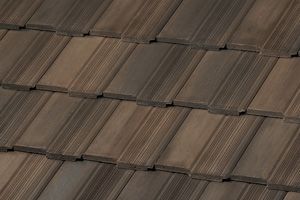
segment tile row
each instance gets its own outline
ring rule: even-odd
[[[95,98],[101,96],[118,99],[135,100],[138,104],[164,107],[168,105],[175,105],[187,107],[208,109],[210,112],[237,115],[246,112],[252,114],[284,118],[289,121],[300,123],[300,66],[300,58],[279,58],[263,56],[253,52],[245,52],[232,50],[212,51],[195,50],[183,45],[163,43],[139,44],[122,42],[118,39],[98,37],[71,38],[66,36],[60,36],[50,32],[30,31],[9,31],[0,43],[0,82],[4,88],[26,90],[34,88],[53,91],[67,92],[72,96]]]
[[[163,1],[157,0],[65,0],[28,0],[19,2],[12,0],[3,0],[0,12],[0,27],[14,29],[25,26],[30,29],[34,29],[55,31],[60,34],[76,36],[82,36],[86,34],[101,36],[122,38],[124,41],[146,43],[156,40],[173,43],[187,44],[197,48],[214,49],[224,48],[254,51],[259,51],[266,55],[285,57],[289,57],[297,54],[300,48],[300,16],[299,12],[300,4],[299,0],[213,0],[208,2],[204,0],[167,0]]]
[[[123,101],[103,98],[97,99],[83,99],[71,97],[63,93],[53,93],[34,90],[30,92],[19,92],[1,89],[0,114],[0,150],[5,151],[11,149],[22,151],[44,154],[49,158],[61,160],[75,160],[82,159],[116,164],[121,168],[144,170],[156,168],[157,169],[188,174],[194,178],[207,180],[220,181],[227,179],[263,184],[267,184],[272,188],[291,191],[299,191],[300,131],[298,124],[285,122],[281,119],[260,117],[251,115],[231,116],[210,113],[204,110],[172,106],[167,108],[141,106],[131,101]]]
[[[1,177],[0,186],[0,197],[15,199],[41,200],[55,199],[57,200],[70,199],[82,200],[87,199],[126,200],[137,200],[141,199],[150,200],[158,199],[169,200],[185,199],[194,200],[223,200],[227,199],[236,200],[299,200],[300,193],[288,192],[276,190],[270,190],[265,186],[257,184],[251,184],[239,182],[223,182],[223,183],[203,181],[194,179],[182,174],[158,171],[137,171],[120,169],[113,165],[87,161],[82,161],[74,162],[49,160],[44,155],[31,154],[16,152],[10,152],[6,153],[0,153],[0,173]]]

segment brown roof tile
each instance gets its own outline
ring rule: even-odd
[[[293,122],[300,123],[300,88],[297,93],[294,97],[286,111],[284,115],[285,115],[285,120],[289,122]]]
[[[44,0],[2,0],[0,3],[0,28],[17,29],[21,27],[25,26],[26,23],[43,1]]]
[[[21,57],[17,59],[10,70],[6,75],[2,81],[3,86],[7,88],[23,89],[27,89],[34,88],[36,84],[57,56],[67,44],[70,38],[61,36],[57,36],[56,34],[47,32],[38,32],[35,39],[29,45]]]
[[[239,198],[239,200],[270,200],[268,199],[277,200],[283,200],[286,194],[286,192],[282,191],[270,190],[266,187],[262,185],[249,184],[242,194]]]
[[[2,39],[8,31],[4,29],[1,29],[0,32],[0,42]]]
[[[69,87],[74,79],[83,68],[85,63],[87,62],[98,47],[101,42],[102,42],[103,38],[99,37],[87,37],[83,38],[72,38],[65,48],[38,82],[36,87],[39,89],[59,91],[67,92]]]
[[[284,200],[298,200],[300,197],[300,193],[289,192],[288,194],[287,192],[286,198],[285,196]]]
[[[13,97],[15,93],[15,91],[11,90],[3,89],[1,86],[0,89],[0,97],[1,95],[0,102],[0,111],[1,109],[0,114],[1,112],[5,107],[7,104],[11,99]]]

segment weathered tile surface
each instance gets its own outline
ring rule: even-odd
[[[288,192],[285,198],[283,199],[286,200],[298,200],[300,197],[300,193]]]
[[[293,122],[300,123],[300,88],[297,93],[295,95],[289,106],[285,112],[284,114],[285,118],[285,120],[289,122]]]
[[[7,32],[7,30],[3,29],[1,29],[0,32],[0,41],[1,41],[3,37],[4,37]]]
[[[27,48],[20,58],[16,60],[11,69],[6,75],[2,81],[2,84],[4,87],[16,89],[26,89],[34,88],[38,81],[46,71],[50,65],[66,45],[69,41],[69,37],[59,36],[53,33],[45,32],[39,32],[37,36]]]
[[[11,90],[3,89],[1,86],[0,89],[0,97],[1,95],[0,102],[0,111],[1,109],[0,113],[2,111],[9,102],[14,95],[15,93],[15,91]]]

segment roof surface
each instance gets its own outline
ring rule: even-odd
[[[73,199],[152,200],[159,199],[182,200],[300,200],[300,0],[87,0],[0,0],[0,199],[57,200]]]

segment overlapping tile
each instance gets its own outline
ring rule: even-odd
[[[42,193],[38,199],[40,200],[47,199],[58,199],[56,200],[73,199],[81,200],[88,199],[115,199],[119,194],[128,181],[134,172],[129,170],[117,169],[114,165],[102,164],[94,162],[85,161],[83,162],[65,162],[57,172],[53,178]],[[68,180],[68,184],[65,184],[65,180]]]
[[[172,46],[171,44],[161,43],[154,43],[152,44],[139,44],[132,53],[111,82],[105,90],[103,95],[108,97],[125,99],[130,100],[135,100],[140,90],[144,87],[148,80],[151,76],[158,68],[160,64],[164,58],[168,53]]]
[[[56,34],[47,32],[38,32],[36,36],[32,42],[26,47],[27,49],[23,53],[20,58],[17,59],[10,70],[5,76],[2,82],[3,87],[17,89],[25,89],[25,90],[36,87],[34,86],[46,71],[50,65],[65,46],[68,42],[70,38],[62,36],[57,36]]]
[[[72,7],[68,10],[61,21],[58,25],[57,28],[57,32],[61,34],[71,35],[76,36],[82,36],[85,34],[89,33],[89,32],[92,27],[96,22],[98,18],[102,15],[106,8],[110,5],[111,1],[112,0],[78,0],[73,3]]]
[[[118,39],[114,39],[108,38],[103,40],[97,49],[89,59],[86,63],[84,67],[75,78],[72,82],[71,86],[69,87],[69,91],[70,95],[75,96],[96,97],[102,95],[103,91],[108,85],[135,48],[137,44],[123,42]]]
[[[45,153],[52,140],[56,137],[60,130],[67,122],[67,121],[79,105],[82,99],[69,97],[68,94],[54,93],[40,111],[35,118],[26,129],[21,136],[14,145],[14,149],[23,151],[39,153]]]
[[[141,1],[131,0],[113,0],[111,4],[110,5],[99,19],[91,30],[90,33],[91,35],[95,35],[113,37],[121,38],[122,33],[124,32],[134,17],[145,2],[146,1],[140,0]]]
[[[300,197],[300,193],[289,192],[288,194],[287,192],[286,198],[285,196],[284,200],[298,200]]]
[[[297,91],[300,84],[299,74],[300,76],[300,70],[299,66],[300,60],[299,58],[280,58],[262,86],[249,106],[247,112],[251,114],[255,114],[268,116],[279,117],[283,117],[285,111],[288,107],[290,103]]]
[[[236,166],[232,172],[231,179],[236,180],[250,182],[255,183],[266,184],[268,179],[281,156],[289,145],[293,138],[294,138],[299,127],[297,124],[285,123],[282,119],[278,119],[266,118],[263,123],[259,129]]]
[[[75,37],[77,38],[72,38],[68,44],[42,77],[36,85],[37,89],[49,90],[56,91],[67,92],[69,87],[76,76],[83,69],[86,62],[87,62],[103,40],[103,38],[99,37],[87,37],[81,38]]]
[[[286,195],[286,191],[269,190],[266,186],[262,185],[249,184],[243,192],[239,198],[241,200],[266,200],[270,199],[275,200],[283,200],[283,199]]]
[[[1,29],[0,32],[0,41],[1,41],[3,37],[4,37],[7,32],[7,30],[3,29]]]
[[[0,122],[0,149],[3,150],[11,149],[16,140],[18,139],[35,117],[48,100],[52,93],[49,92],[34,91],[30,92],[16,92],[13,97],[11,97],[9,101],[1,111],[0,114],[1,121]]]
[[[300,1],[292,1],[289,7],[286,8],[281,19],[264,45],[262,49],[262,53],[268,55],[274,56],[289,57],[292,55],[297,55],[297,53],[300,48],[300,12]]]
[[[144,42],[148,43],[150,41],[155,40],[156,36],[162,29],[174,12],[178,7],[183,0],[163,0],[165,1],[157,0],[145,0],[142,6],[132,20],[122,35],[122,38],[127,41],[134,42]]]
[[[133,102],[128,102],[124,101],[119,106],[106,124],[84,154],[84,158],[91,160],[95,160],[107,162],[116,163],[121,167],[129,167],[143,169],[152,168],[158,157],[163,150],[174,135],[189,111],[189,109],[176,107],[168,108],[155,108],[138,106]],[[118,125],[115,124],[119,121]]]
[[[62,163],[62,161],[52,160],[47,159],[45,156],[33,154],[27,154],[25,155],[10,155],[9,158],[3,158],[3,155],[0,156],[0,162],[4,164],[0,165],[8,168],[7,164],[10,163],[15,165],[10,166],[9,170],[3,171],[2,177],[9,178],[6,176],[10,176],[9,180],[1,179],[7,181],[7,182],[0,192],[0,199],[13,199],[17,200],[28,199],[37,199],[37,198],[46,186],[51,179]],[[15,152],[11,154],[20,154]],[[12,174],[6,174],[10,172]]]
[[[161,62],[158,68],[152,75],[143,88],[139,93],[137,97],[137,103],[144,105],[149,105],[164,106],[172,104],[173,100],[184,84],[196,67],[205,53],[204,51],[191,50],[191,49],[182,45],[175,45],[171,47],[168,53],[165,57]]]
[[[1,86],[0,88],[0,97],[1,95],[0,104],[0,109],[1,111],[5,108],[6,104],[11,100],[11,98],[14,96],[15,92],[16,91],[4,89]]]
[[[208,105],[216,92],[233,68],[235,63],[241,54],[241,52],[237,51],[229,51],[207,51],[207,52],[202,59],[183,87],[175,98],[173,103],[176,105],[191,107],[196,108],[208,108]]]
[[[292,0],[256,0],[252,7],[244,18],[239,26],[232,36],[227,45],[229,48],[256,51],[260,51],[260,50],[280,19],[288,6],[291,4]]]
[[[118,105],[119,101],[116,100],[104,99],[94,100],[87,99],[81,102],[72,115],[67,121],[53,140],[52,140],[47,149],[47,156],[51,158],[69,160],[73,160],[81,158],[82,154],[88,147],[102,127]]]
[[[72,7],[76,2],[76,0],[44,0],[43,2],[26,24],[26,27],[32,29],[45,30],[56,31],[56,29],[61,20],[63,19],[65,15]]]
[[[240,57],[235,64],[233,69],[227,76],[224,82],[218,90],[213,98],[209,104],[209,110],[212,112],[216,112],[234,115],[237,115],[246,111],[247,108],[251,102],[269,74],[275,64],[277,60],[276,58],[268,57],[261,56],[256,53],[244,52]]]
[[[285,120],[289,122],[293,122],[300,123],[300,88],[298,91],[291,102],[284,115],[285,116]]]
[[[44,0],[4,0],[0,2],[0,28],[14,29],[18,29],[19,27],[23,27],[36,10],[41,4]]]

